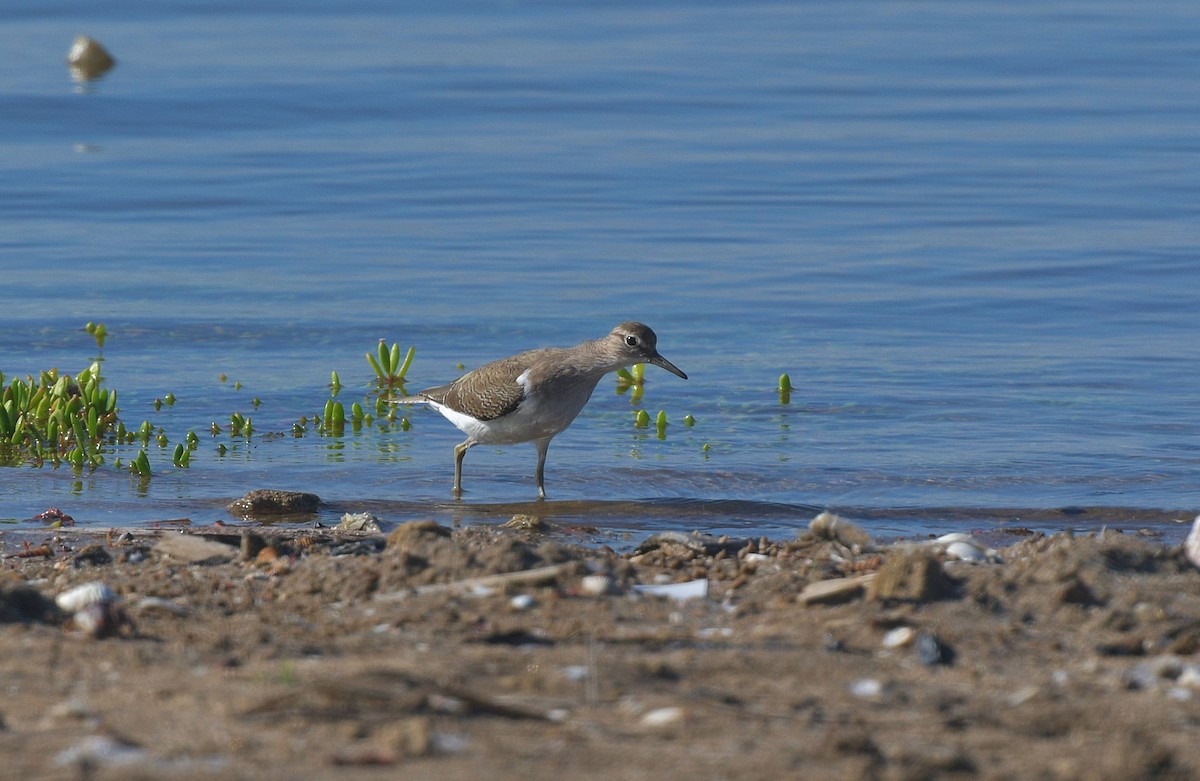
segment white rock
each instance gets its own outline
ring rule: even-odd
[[[524,611],[530,609],[536,604],[536,600],[531,595],[525,594],[520,594],[512,597],[509,602],[511,609],[518,611]]]
[[[639,724],[644,727],[654,729],[659,729],[673,725],[683,720],[685,714],[683,708],[676,706],[669,706],[650,711],[641,717]]]
[[[854,681],[850,686],[850,693],[855,696],[866,699],[875,699],[882,695],[884,688],[883,684],[880,680],[872,678],[865,678]]]
[[[912,627],[903,626],[892,629],[885,634],[882,640],[882,646],[886,649],[894,649],[902,647],[912,642],[916,634]]]
[[[69,612],[75,612],[91,606],[111,604],[119,600],[118,595],[104,583],[98,581],[94,581],[80,585],[61,593],[56,596],[56,603],[63,610]]]

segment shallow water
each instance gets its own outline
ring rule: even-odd
[[[0,469],[0,517],[18,525],[52,505],[91,525],[123,525],[186,516],[200,523],[224,517],[223,501],[262,486],[315,491],[331,503],[328,515],[368,505],[395,521],[417,516],[488,522],[533,498],[533,446],[473,449],[466,460],[464,503],[448,501],[456,430],[432,411],[411,410],[412,430],[292,438],[291,424],[324,408],[331,369],[341,373],[346,403],[364,397],[371,372],[362,356],[381,338],[417,347],[409,391],[449,380],[467,367],[531,346],[574,343],[636,318],[657,329],[661,352],[690,374],[687,383],[651,367],[643,406],[672,420],[665,441],[633,428],[631,403],[606,380],[578,421],[552,444],[546,480],[556,518],[620,533],[679,527],[782,535],[827,506],[897,535],[1010,524],[1073,528],[1137,518],[1177,534],[1174,518],[1192,517],[1200,452],[1200,340],[1195,339],[1199,189],[1200,9],[1185,3],[909,3],[863,7],[832,3],[432,6],[364,2],[177,9],[139,2],[111,3],[80,16],[71,5],[18,2],[1,10],[0,255],[7,294],[0,309],[0,370],[10,377],[54,366],[78,373],[97,352],[82,324],[105,322],[104,371],[129,425],[150,418],[172,441],[149,452],[156,473],[147,485],[108,465],[90,474],[24,467]],[[71,84],[62,58],[76,32],[98,37],[119,59],[110,76],[84,89]],[[258,433],[248,443],[203,433],[235,411],[252,416]],[[189,429],[205,435],[189,470],[170,467],[170,451]],[[784,406],[774,388],[784,370],[797,387]],[[180,402],[156,413],[150,403],[170,391]],[[1110,508],[1081,516],[1060,509]]]

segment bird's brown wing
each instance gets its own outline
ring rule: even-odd
[[[453,409],[483,421],[493,420],[513,412],[526,397],[525,390],[517,381],[518,377],[544,356],[547,350],[534,350],[492,362],[471,371],[449,384],[424,390],[419,394]]]

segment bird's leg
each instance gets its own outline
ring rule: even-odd
[[[455,447],[455,467],[453,493],[456,498],[461,497],[462,490],[461,483],[462,466],[463,460],[467,451],[474,443],[468,440]]]
[[[549,445],[552,437],[544,437],[536,440],[536,444],[538,456],[538,460],[536,472],[536,480],[539,499],[545,499],[544,480],[544,468]]]

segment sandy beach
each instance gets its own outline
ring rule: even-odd
[[[572,532],[520,516],[508,524],[450,529],[425,521],[384,528],[388,533],[274,530],[256,525],[114,532],[47,531],[45,549],[6,537],[0,598],[4,663],[0,742],[8,777],[49,779],[272,778],[737,778],[915,779],[919,778],[1186,779],[1200,774],[1200,574],[1177,547],[1133,531],[1082,536],[1027,534],[995,550],[975,539],[876,546],[857,528],[832,522],[790,540],[716,538],[666,533],[623,553],[571,543]]]

